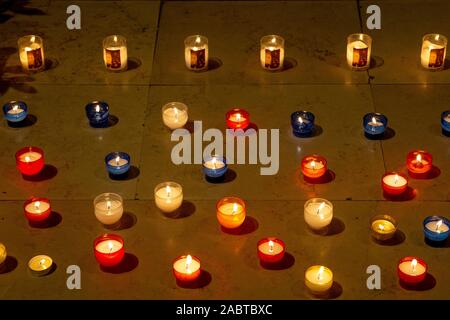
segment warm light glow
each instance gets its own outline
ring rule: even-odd
[[[45,259],[41,259],[39,262],[40,266],[41,266],[47,261]]]
[[[317,214],[319,214],[321,210],[325,207],[325,202],[322,202],[319,206],[317,212]]]
[[[116,165],[119,165],[120,160],[120,156],[117,156],[115,159]]]
[[[303,122],[303,120],[301,116],[298,117],[298,121],[301,125]]]
[[[186,260],[186,271],[189,273],[193,272],[190,270],[190,266],[192,263],[192,259],[191,255],[187,255]]]
[[[271,239],[269,242],[269,252],[271,252],[272,254],[274,247],[274,243]]]
[[[377,119],[374,117],[372,117],[372,121],[376,126],[377,123]]]
[[[394,179],[394,183],[397,184],[399,179],[399,178],[398,174],[395,174]]]
[[[217,161],[215,157],[213,157],[212,160],[212,164],[214,168],[215,170],[216,168],[216,163]]]
[[[238,207],[237,203],[233,203],[233,208],[232,213],[235,214],[237,212],[238,208]]]
[[[314,170],[316,166],[316,164],[314,160],[313,159],[310,163],[311,168]]]
[[[236,119],[237,121],[241,121],[241,114],[239,113],[236,114]]]
[[[416,268],[417,262],[416,258],[415,260],[414,258],[411,262],[412,272],[414,273]]]
[[[435,40],[437,41],[439,39],[439,35],[436,35]]]
[[[31,160],[29,156],[25,156],[25,162],[30,162]]]
[[[96,105],[95,110],[97,113],[100,112],[100,106],[98,105]]]
[[[37,211],[38,210],[40,209],[40,202],[38,201],[37,200],[34,204],[34,205]]]
[[[17,109],[18,111],[19,106],[18,105],[14,105],[12,110],[16,111]]]
[[[196,43],[200,43],[201,41],[200,35],[199,37],[198,35],[195,41]]]
[[[111,201],[107,201],[107,209],[110,210],[111,208]]]
[[[441,232],[439,228],[440,228],[443,222],[444,221],[440,220],[436,223],[436,230],[439,234]]]
[[[165,190],[166,189],[167,196],[169,197],[171,192],[171,190],[170,186],[166,186]]]
[[[117,36],[115,34],[114,38],[114,42],[117,42]]]
[[[319,269],[317,276],[317,280],[320,280],[318,281],[322,280],[324,269],[324,268],[322,265]]]
[[[422,158],[421,154],[417,154],[416,159],[416,160],[419,164],[420,162],[421,164]]]
[[[113,245],[112,241],[108,241],[109,252],[111,253],[113,248]]]
[[[274,36],[271,41],[274,45],[276,43],[276,39]]]
[[[379,223],[378,227],[382,232],[385,228],[384,225],[380,224]]]
[[[32,36],[30,40],[31,42],[35,42],[35,36]],[[436,40],[437,40],[437,39],[436,38]]]

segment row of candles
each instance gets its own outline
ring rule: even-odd
[[[45,67],[43,39],[36,35],[28,35],[18,39],[18,44],[20,61],[24,70],[29,71],[42,71]],[[347,62],[350,68],[354,70],[365,70],[370,67],[372,44],[372,39],[369,35],[361,33],[356,33],[348,36],[347,41]],[[422,38],[421,56],[421,65],[425,68],[431,70],[442,70],[444,66],[447,44],[447,38],[439,34],[427,34]],[[260,39],[260,61],[262,68],[271,71],[281,70],[284,66],[285,50],[285,41],[280,35],[266,35]],[[113,35],[106,37],[103,41],[103,58],[105,66],[108,70],[115,71],[123,71],[127,69],[127,63],[128,59],[126,38],[120,35]],[[208,39],[204,36],[200,35],[191,35],[186,38],[184,42],[185,48],[185,62],[187,69],[195,71],[203,71],[208,69],[209,57]]]

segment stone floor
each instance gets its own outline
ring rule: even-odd
[[[450,244],[435,249],[424,242],[422,228],[423,217],[436,214],[450,217],[450,140],[441,134],[439,114],[450,107],[450,70],[427,72],[419,67],[420,40],[423,34],[433,32],[449,35],[448,0],[330,1],[77,1],[82,11],[82,29],[75,32],[65,27],[66,7],[73,1],[35,0],[22,6],[0,7],[0,104],[13,100],[24,100],[37,121],[27,128],[9,128],[5,121],[0,122],[0,241],[6,245],[9,255],[9,269],[0,275],[0,299],[312,299],[303,284],[304,271],[312,264],[325,264],[333,270],[336,281],[331,299],[450,299]],[[280,170],[276,176],[260,176],[260,165],[230,165],[236,176],[221,184],[212,184],[204,180],[200,165],[173,165],[169,154],[175,143],[170,141],[170,132],[161,121],[161,106],[170,101],[182,101],[188,105],[190,120],[203,120],[203,128],[225,128],[224,113],[235,105],[246,108],[259,128],[280,128]],[[118,192],[124,197],[126,213],[118,232],[125,240],[127,262],[116,274],[101,271],[93,255],[92,241],[107,230],[95,219],[92,201],[101,192]],[[431,180],[409,180],[416,197],[407,201],[388,201],[382,195],[380,177],[387,169],[406,172],[405,155],[412,149],[425,149],[432,153],[440,174]],[[247,201],[249,219],[239,235],[221,231],[215,216],[215,202],[225,195],[236,195]],[[18,37],[33,33],[44,38],[49,67],[46,71],[31,75],[21,72],[16,46]],[[369,71],[353,72],[347,68],[345,59],[346,35],[363,31],[373,36],[373,53],[376,63]],[[328,198],[336,208],[332,231],[329,235],[317,235],[308,230],[303,219],[304,201],[315,196]],[[43,147],[51,173],[38,181],[25,181],[15,167],[14,153],[26,144]],[[183,39],[194,32],[208,36],[214,69],[201,73],[192,73],[184,68]],[[259,37],[269,33],[281,34],[286,40],[287,70],[275,73],[267,73],[259,67]],[[179,288],[170,272],[174,257],[190,252],[200,258],[207,277],[200,289]],[[419,290],[407,290],[399,285],[395,271],[398,260],[407,255],[418,255],[428,263],[431,281]],[[131,70],[121,73],[110,73],[103,68],[101,43],[105,35],[120,33],[127,38]],[[182,184],[185,197],[182,214],[176,218],[163,216],[153,204],[153,189],[157,183],[171,179]],[[261,267],[256,254],[256,241],[270,235],[284,239],[289,257],[281,270],[268,270]],[[335,179],[327,184],[313,185],[305,182],[299,175],[300,159],[311,152],[326,156]],[[49,197],[55,212],[49,228],[31,228],[23,215],[22,203],[31,195]],[[376,244],[370,237],[369,220],[375,214],[390,214],[398,220],[402,237],[394,246]],[[372,141],[363,137],[361,117],[371,110],[387,114],[394,135],[388,140]],[[124,181],[113,181],[108,177],[103,161],[105,154],[121,149],[131,154],[135,175]],[[92,129],[87,122],[83,107],[91,100],[106,100],[119,122],[108,129]],[[320,130],[313,138],[299,139],[291,134],[289,114],[297,109],[308,109],[315,114]],[[58,265],[51,275],[40,278],[31,276],[27,270],[27,261],[36,254],[49,254]],[[365,30],[366,7],[377,3],[382,9],[382,30]],[[74,263],[82,269],[82,290],[67,290],[65,269]],[[366,288],[366,267],[373,264],[381,266],[382,289],[371,291]]]

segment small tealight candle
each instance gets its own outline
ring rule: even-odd
[[[363,118],[363,122],[364,132],[369,136],[375,137],[383,134],[385,131],[387,127],[388,120],[386,116],[382,114],[378,113],[367,113]]]
[[[6,261],[7,255],[7,251],[5,245],[2,243],[0,243],[0,266]]]
[[[241,226],[245,220],[246,215],[246,211],[245,202],[241,199],[237,197],[225,197],[217,202],[216,207],[217,218],[221,226],[227,229],[233,229],[237,228]]]
[[[24,102],[20,101],[11,101],[3,105],[3,111],[5,119],[9,122],[15,123],[23,121],[27,117],[28,113],[27,110],[28,110],[27,106]]]
[[[447,134],[445,135],[450,135],[450,110],[448,110],[443,112],[442,111],[441,118],[441,124],[443,132]]]
[[[411,284],[413,285],[421,282],[425,279],[428,267],[426,263],[422,259],[415,257],[409,256],[401,259],[398,264],[397,271],[399,279],[403,282],[407,284]]]
[[[105,234],[95,239],[94,244],[94,251],[95,257],[98,262],[101,266],[108,267],[112,267],[118,265],[123,259],[125,254],[124,249],[124,242],[123,238],[118,235],[112,234]]]
[[[442,70],[444,67],[446,54],[447,40],[445,36],[438,34],[426,34],[422,40],[421,59],[421,63],[424,68],[431,70]]]
[[[18,42],[18,46],[19,56],[22,67],[25,71],[42,71],[45,67],[45,63],[43,42],[42,38],[36,35],[27,35],[19,38]]]
[[[445,241],[449,237],[450,233],[450,221],[444,217],[440,216],[429,216],[424,220],[423,225],[425,238],[432,241],[437,242]]]
[[[304,206],[304,217],[305,221],[311,229],[316,230],[320,230],[325,228],[331,223],[333,216],[333,206],[331,202],[325,199],[319,198],[314,198],[307,200]]]
[[[127,59],[128,61],[126,40],[124,36],[118,35],[110,35],[103,40],[103,56],[105,65],[108,70],[115,71],[122,71],[127,69]]]
[[[368,69],[370,65],[371,51],[372,39],[369,35],[360,33],[348,35],[347,42],[347,62],[350,68],[354,70],[364,70]]]
[[[28,266],[32,274],[38,276],[44,276],[48,274],[52,271],[53,263],[53,259],[46,255],[37,255],[30,259],[28,263]]]
[[[259,259],[264,263],[276,263],[280,262],[283,258],[285,253],[285,244],[282,240],[272,237],[268,237],[270,238],[265,238],[258,241],[257,246],[257,250]]]
[[[318,265],[315,265],[308,268],[305,273],[305,283],[306,287],[310,290],[310,292],[316,295],[321,295],[325,294],[329,291],[332,286],[333,282],[333,274],[331,270],[327,267]]]
[[[123,214],[123,201],[122,197],[118,194],[112,193],[105,193],[98,195],[94,200],[95,217],[104,225],[113,225],[118,222],[121,218]]]
[[[327,162],[325,158],[321,156],[317,155],[308,155],[303,158],[301,164],[301,168],[303,175],[307,177],[312,179],[316,179],[322,177],[327,171]]]
[[[162,211],[168,213],[172,212],[178,209],[182,205],[183,197],[183,192],[182,187],[178,183],[172,182],[164,182],[157,185],[154,190],[155,202],[157,207]]]
[[[414,173],[421,174],[426,173],[430,171],[432,167],[432,155],[429,153],[425,151],[421,150],[415,150],[408,153],[406,162],[409,172]]]
[[[209,59],[208,50],[208,39],[201,35],[191,35],[186,38],[184,42],[185,46],[185,62],[186,66],[189,70],[196,71],[202,71],[208,69],[208,57]]]
[[[85,109],[87,118],[88,118],[90,125],[95,128],[99,128],[106,127],[108,126],[109,116],[109,106],[106,102],[98,101],[94,101],[86,105]]]
[[[372,234],[373,238],[380,241],[386,241],[394,237],[397,229],[397,224],[396,220],[392,217],[388,215],[378,215],[373,217],[370,222]]]
[[[15,156],[16,160],[16,165],[19,171],[24,175],[28,176],[32,176],[37,174],[41,172],[45,165],[44,158],[44,154],[43,150],[37,147],[29,146],[31,147],[25,147],[17,151]]]
[[[384,174],[382,178],[382,187],[384,192],[390,195],[399,195],[403,193],[407,190],[408,184],[408,178],[403,174],[394,172],[390,172],[385,174]]]
[[[293,130],[293,134],[298,137],[302,137],[309,136],[313,133],[315,117],[313,113],[306,111],[296,111],[291,114],[291,125]]]
[[[226,160],[223,156],[215,155],[214,156],[210,156],[205,158],[203,161],[203,171],[206,176],[210,178],[216,179],[217,178],[223,177],[227,171],[228,167],[226,161]]]
[[[32,223],[37,223],[41,222],[45,220],[50,216],[51,212],[51,208],[50,201],[45,198],[33,198],[28,199],[24,204],[24,212],[27,219]]]
[[[195,280],[199,277],[201,273],[201,266],[200,261],[197,257],[189,255],[185,255],[179,257],[174,260],[173,265],[173,273],[176,279],[177,280],[183,283],[196,281]]]
[[[107,170],[111,175],[116,176],[120,176],[125,175],[129,170],[131,165],[131,161],[130,155],[124,152],[113,152],[108,154],[105,158],[105,162]]]
[[[274,71],[279,70],[283,68],[284,58],[285,53],[284,50],[284,39],[277,35],[266,35],[261,38],[260,43],[260,56],[261,66],[265,69],[270,71]]]
[[[244,130],[249,126],[250,122],[250,117],[249,113],[245,110],[244,109],[234,108],[236,109],[229,110],[226,114],[226,124],[229,129],[242,129]]]
[[[176,129],[181,128],[187,123],[188,119],[188,107],[184,103],[178,102],[171,102],[166,104],[162,108],[162,115],[163,121],[166,126],[172,130]]]

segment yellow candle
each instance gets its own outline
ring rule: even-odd
[[[53,264],[53,261],[49,256],[45,255],[38,255],[32,258],[31,258],[28,264],[29,269],[31,270],[32,274],[39,276],[43,276],[49,273]]]
[[[305,273],[305,283],[308,289],[314,294],[323,294],[327,292],[331,287],[333,283],[333,275],[332,271],[328,268],[324,266],[315,265],[308,268]]]
[[[379,215],[371,218],[371,225],[372,235],[375,239],[383,241],[391,239],[394,236],[397,229],[397,224],[394,218],[387,215]]]
[[[6,248],[4,244],[0,243],[0,265],[6,260],[7,254]]]

